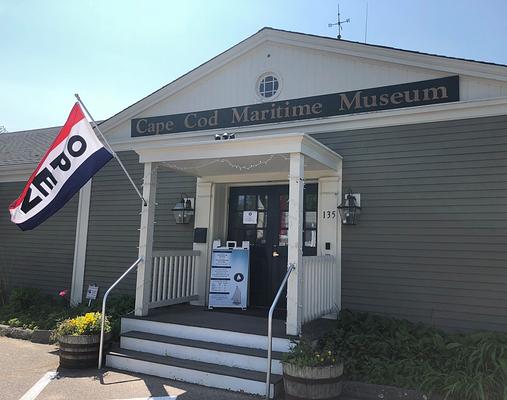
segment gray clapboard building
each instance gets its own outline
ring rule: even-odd
[[[277,351],[286,350],[285,334],[299,334],[302,324],[345,308],[418,321],[452,331],[507,330],[507,66],[441,56],[266,28],[101,123],[101,129],[121,157],[149,204],[144,208],[114,159],[107,165],[61,211],[35,230],[23,233],[9,221],[7,206],[17,197],[35,165],[58,132],[58,128],[0,134],[0,275],[8,287],[31,286],[52,294],[69,287],[74,302],[81,302],[89,284],[98,284],[102,292],[140,256],[139,268],[122,283],[118,290],[136,295],[135,317],[124,319],[122,347],[134,353],[109,355],[109,365],[143,372],[143,347],[133,341],[147,341],[127,332],[175,335],[168,325],[188,323],[191,312],[200,318],[216,290],[212,268],[213,240],[250,243],[249,298],[242,315],[258,318],[269,308],[289,265],[294,266],[280,308]],[[208,385],[263,394],[256,377],[225,380],[219,376],[205,380]],[[241,332],[249,337],[234,336],[242,323],[232,319],[227,326],[226,343],[255,348],[255,337],[265,337],[263,332]],[[221,329],[211,324],[186,340],[209,339]],[[176,223],[174,207],[188,207],[185,223]],[[360,218],[352,225],[353,206],[350,194],[361,208]],[[168,306],[183,319],[176,321],[167,320]],[[179,377],[168,364],[160,376]],[[337,208],[341,204],[349,215],[343,222]],[[212,362],[197,355],[193,362]],[[153,324],[143,330],[145,321]]]

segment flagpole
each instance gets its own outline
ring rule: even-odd
[[[116,160],[117,160],[119,164],[123,170],[140,198],[143,202],[144,206],[148,206],[146,201],[137,187],[127,170],[117,154],[113,149],[101,131],[96,122],[82,101],[79,95],[76,92],[75,96],[80,105],[81,105],[90,118],[94,125],[94,127],[100,135],[107,146],[108,149]]]

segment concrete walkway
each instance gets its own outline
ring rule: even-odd
[[[36,344],[22,340],[0,337],[0,399],[5,400],[47,400],[130,399],[145,399],[152,397],[164,399],[191,400],[203,399],[212,400],[259,400],[259,397],[242,394],[138,374],[125,373],[109,370],[105,370],[99,374],[96,369],[84,370],[58,370],[58,358],[56,346]],[[53,371],[59,372],[55,379],[51,379],[51,375],[46,373]],[[39,390],[40,394],[33,396]]]

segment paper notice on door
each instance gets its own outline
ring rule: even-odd
[[[257,224],[257,211],[243,211],[243,224]]]

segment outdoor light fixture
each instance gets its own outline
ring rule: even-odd
[[[180,201],[176,204],[172,210],[173,212],[176,224],[189,224],[194,216],[193,198],[189,198],[186,194],[182,193]]]
[[[361,209],[360,202],[360,194],[353,194],[350,190],[344,197],[343,203],[339,205],[338,208],[343,225],[356,225],[359,219]]]
[[[231,132],[223,132],[225,133],[221,134],[218,133],[214,135],[214,140],[224,140],[235,139],[235,133]]]

